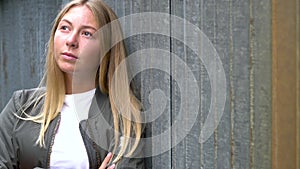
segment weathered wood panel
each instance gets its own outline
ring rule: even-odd
[[[134,79],[139,91],[141,100],[145,110],[155,109],[159,99],[155,98],[151,98],[152,91],[159,90],[166,96],[166,107],[161,110],[161,115],[152,123],[147,125],[146,136],[148,138],[158,136],[151,142],[146,142],[145,148],[146,146],[145,154],[147,158],[146,163],[147,168],[160,168],[163,166],[166,168],[171,168],[171,150],[158,154],[154,153],[160,151],[166,147],[170,147],[171,143],[171,134],[166,137],[160,137],[160,134],[167,130],[171,127],[171,120],[170,116],[171,112],[170,96],[170,73],[151,68],[154,62],[150,51],[145,53],[150,59],[148,60],[142,60],[132,65],[140,65],[136,66],[146,70],[140,72],[136,78]],[[126,43],[129,57],[139,57],[139,51],[151,48],[155,48],[170,52],[170,41],[169,36],[160,36],[156,34],[135,34],[134,30],[142,32],[144,31],[143,24],[136,20],[127,18],[124,25],[126,33],[132,34],[133,35],[126,39]],[[146,0],[141,0],[133,1],[128,0],[124,1],[107,1],[116,12],[119,17],[128,17],[131,15],[137,16],[141,13],[148,12],[157,12],[168,13],[170,9],[169,5],[169,1],[164,1],[154,0],[150,1]],[[165,62],[161,61],[160,63],[165,65],[166,69],[170,69],[169,58],[165,58]],[[154,29],[163,25],[149,24]],[[150,19],[151,20],[145,20],[146,23],[156,22]],[[169,23],[163,26],[169,27]],[[150,155],[154,154],[154,156]]]
[[[46,3],[42,0],[32,1],[10,1],[5,0],[0,1],[1,9],[1,22],[0,43],[1,47],[0,52],[0,69],[1,67],[0,76],[0,108],[2,109],[11,96],[14,90],[24,88],[29,88],[37,86],[42,76],[45,59],[45,45],[48,39],[51,27],[51,23],[54,19],[61,3],[61,1],[50,1]]]
[[[273,82],[272,106],[273,104],[272,117],[273,126],[272,131],[272,168],[276,169],[283,168],[300,168],[299,157],[299,149],[300,145],[299,134],[299,124],[300,126],[299,113],[300,98],[299,89],[299,75],[300,71],[299,52],[299,19],[300,15],[299,8],[299,0],[288,0],[288,1],[272,0],[272,30],[273,46],[272,50],[273,54],[272,59],[273,76],[272,77]]]
[[[152,142],[147,145],[147,150],[154,152],[167,146],[169,151],[154,156],[146,161],[147,168],[292,168],[296,168],[297,154],[299,160],[299,133],[297,142],[297,116],[295,112],[299,110],[299,80],[299,6],[299,0],[282,1],[278,0],[219,0],[169,0],[165,1],[153,0],[143,0],[131,1],[105,0],[116,12],[119,17],[146,12],[161,12],[177,16],[199,27],[211,42],[218,53],[223,65],[227,83],[226,90],[227,94],[225,106],[221,121],[212,125],[218,126],[211,136],[204,142],[199,142],[201,129],[205,123],[210,108],[212,88],[208,74],[206,66],[193,50],[186,46],[189,33],[184,25],[177,24],[171,19],[166,21],[165,25],[151,25],[154,29],[161,26],[162,29],[169,27],[169,35],[147,34],[134,35],[126,39],[126,43],[129,55],[150,48],[161,49],[168,53],[168,63],[162,63],[170,72],[165,72],[155,69],[149,69],[142,72],[135,77],[134,82],[137,86],[137,92],[147,110],[156,102],[148,98],[155,89],[160,89],[166,97],[166,107],[162,110],[162,114],[152,123],[147,125],[146,138],[157,136],[171,128],[171,134],[167,137],[160,138],[162,142]],[[33,1],[1,0],[0,6],[0,109],[4,107],[14,90],[24,88],[36,87],[42,76],[45,58],[44,51],[53,19],[62,4],[69,0],[44,1],[40,0]],[[199,103],[191,103],[186,105],[199,104],[199,112],[195,119],[190,119],[191,112],[187,112],[181,97],[183,92],[189,92],[189,88],[181,89],[178,82],[187,80],[190,76],[178,76],[182,73],[178,64],[182,61],[187,65],[195,78],[199,88]],[[186,133],[180,128],[172,126],[180,119],[187,126],[193,122],[192,128]],[[133,20],[126,24],[126,31],[133,30],[144,25],[137,25]],[[142,66],[147,67],[154,63],[151,59]],[[284,140],[292,135],[294,139]],[[178,34],[180,39],[172,38]],[[176,143],[175,147],[171,149],[172,143]],[[148,21],[155,23],[155,18]],[[281,112],[290,112],[293,114],[279,113]],[[182,71],[188,73],[188,70]]]
[[[272,91],[272,77],[270,76],[272,73],[272,51],[271,24],[271,1],[264,1],[254,0],[250,2],[250,16],[249,35],[250,65],[250,121],[250,135],[251,143],[250,152],[251,168],[272,168],[271,164],[272,160],[271,151],[272,124],[272,97],[271,99]]]

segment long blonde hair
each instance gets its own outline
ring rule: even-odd
[[[96,83],[100,88],[103,93],[108,93],[112,111],[115,134],[115,144],[114,151],[115,151],[120,142],[119,137],[119,133],[122,133],[124,140],[122,140],[120,149],[117,156],[113,162],[117,162],[124,155],[129,156],[133,153],[139,143],[142,131],[142,126],[140,122],[140,103],[133,94],[133,93],[129,85],[126,65],[119,66],[121,62],[126,58],[126,53],[123,41],[120,41],[113,45],[110,49],[103,57],[100,62],[100,67],[96,79]],[[64,75],[56,63],[54,56],[54,35],[59,23],[62,18],[72,7],[85,5],[91,10],[95,17],[100,28],[117,19],[117,17],[110,7],[100,0],[74,0],[67,4],[60,12],[55,19],[48,44],[46,63],[46,71],[42,81],[46,87],[45,93],[40,97],[36,99],[36,103],[43,97],[45,97],[44,106],[41,113],[36,116],[27,116],[27,119],[40,123],[41,127],[37,142],[40,146],[44,146],[44,135],[51,121],[56,117],[57,117],[62,108],[64,101],[66,90],[65,86]],[[119,24],[114,24],[113,29],[111,26],[111,33],[104,35],[103,40],[113,43],[115,35],[121,36],[122,32]],[[134,135],[134,145],[129,146],[130,139]],[[120,112],[120,106],[122,109],[122,113],[130,116],[122,116]],[[118,93],[118,101],[113,95]],[[118,68],[117,78],[114,77],[115,73]],[[128,153],[128,148],[130,146],[130,150]],[[115,82],[112,82],[114,78]]]

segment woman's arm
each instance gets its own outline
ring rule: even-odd
[[[13,128],[16,121],[17,120],[15,115],[13,114],[17,112],[16,106],[17,92],[15,92],[10,100],[6,106],[2,111],[0,115],[0,169],[11,168],[16,168],[16,157],[14,149],[13,140],[12,142],[13,134]]]

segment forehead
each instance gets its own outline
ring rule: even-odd
[[[95,17],[90,9],[86,6],[76,6],[71,8],[70,8],[68,12],[62,17],[62,20],[65,19],[69,21],[73,24],[80,25],[90,25],[96,27],[97,25]]]

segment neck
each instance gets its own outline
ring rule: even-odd
[[[80,78],[70,74],[65,74],[64,76],[66,88],[66,94],[73,94],[85,92],[94,89],[96,87],[95,82],[95,78],[90,77]]]

